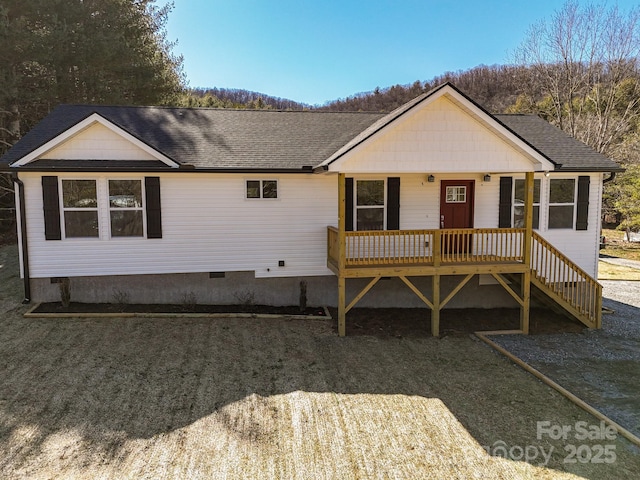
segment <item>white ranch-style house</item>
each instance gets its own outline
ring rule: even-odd
[[[444,84],[387,114],[62,105],[54,110],[2,158],[2,169],[12,173],[16,185],[21,269],[27,300],[39,302],[59,300],[58,281],[69,277],[73,302],[111,302],[115,292],[125,292],[134,303],[181,303],[186,295],[202,303],[233,304],[246,297],[259,304],[296,305],[301,279],[306,281],[309,304],[338,306],[339,333],[344,335],[347,312],[354,306],[429,307],[433,334],[438,335],[440,310],[447,307],[520,307],[521,329],[527,333],[531,296],[552,302],[590,327],[600,327],[601,288],[596,279],[603,179],[619,169],[618,165],[534,115],[491,115],[451,84]]]

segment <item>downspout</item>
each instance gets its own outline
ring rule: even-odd
[[[616,172],[610,172],[610,177],[603,179],[603,185],[614,180],[616,176]]]
[[[24,184],[18,177],[16,172],[11,174],[13,182],[17,185],[18,191],[20,218],[20,224],[22,255],[23,278],[24,286],[24,299],[22,303],[25,304],[30,303],[31,299],[30,280],[28,254],[26,222]]]

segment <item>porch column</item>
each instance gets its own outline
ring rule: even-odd
[[[528,268],[522,276],[521,289],[521,297],[523,301],[520,311],[520,328],[525,334],[529,333],[530,296],[531,280],[531,262],[532,244],[533,222],[533,204],[534,182],[534,172],[527,172],[525,179],[525,214],[524,223],[525,229],[523,249],[523,262]]]
[[[346,279],[344,275],[344,271],[346,264],[346,185],[344,173],[339,173],[338,177],[338,271],[338,330],[339,336],[345,336],[346,332],[346,324],[345,320],[346,314]]]

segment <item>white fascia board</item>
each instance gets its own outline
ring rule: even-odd
[[[500,137],[505,141],[524,153],[529,159],[533,166],[533,171],[551,171],[555,170],[555,165],[544,156],[499,122],[449,86],[445,86],[426,98],[413,108],[401,114],[362,141],[343,153],[337,152],[319,165],[319,167],[328,166],[329,171],[339,172],[341,164],[345,162],[354,152],[363,148],[374,140],[378,135],[382,134],[395,127],[396,122],[410,118],[428,105],[441,97],[446,96],[463,110],[470,114],[477,120]],[[340,158],[335,159],[336,155]]]
[[[170,167],[175,168],[179,168],[179,164],[173,160],[132,135],[125,130],[109,121],[97,113],[94,113],[68,129],[38,148],[31,152],[12,164],[11,167],[18,167],[23,166],[37,159],[41,156],[92,125],[98,123],[104,126]]]

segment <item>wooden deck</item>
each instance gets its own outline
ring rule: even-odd
[[[515,228],[412,230],[344,232],[341,241],[338,228],[329,226],[327,230],[327,265],[339,279],[339,304],[343,306],[343,317],[382,277],[399,277],[432,311],[432,331],[438,335],[439,312],[464,286],[474,275],[491,274],[521,307],[521,330],[528,333],[528,318],[532,284],[568,313],[590,327],[599,328],[601,324],[601,307],[602,289],[599,283],[535,232],[527,237],[525,229]],[[372,278],[371,282],[347,304],[343,294],[346,280],[352,278]],[[433,276],[433,288],[429,298],[407,278],[417,276]],[[441,276],[462,276],[461,282],[441,300],[440,281]],[[511,282],[513,275],[517,276],[517,281]]]
[[[346,231],[346,193],[344,172],[338,174],[338,228],[329,225],[327,232],[327,266],[338,276],[338,335],[345,336],[345,315],[382,277],[398,277],[431,309],[431,325],[433,336],[439,336],[439,312],[476,274],[490,274],[520,306],[520,330],[528,334],[532,284],[565,311],[589,327],[600,328],[601,322],[602,288],[598,282],[533,230],[533,197],[534,183],[533,172],[527,172],[525,180],[525,209],[524,228],[483,228],[369,231]],[[348,304],[346,297],[346,281],[351,278],[371,278],[370,282]],[[411,276],[429,276],[433,278],[430,298],[410,281]],[[445,296],[440,287],[440,277],[449,275],[462,276],[460,282]]]

